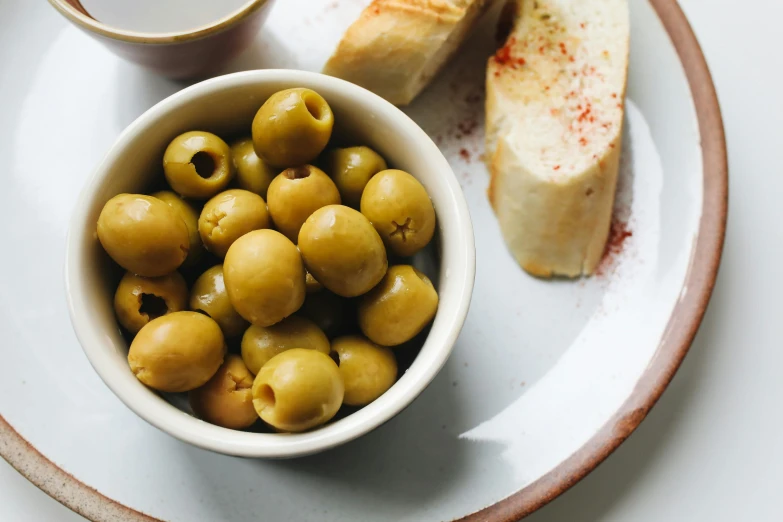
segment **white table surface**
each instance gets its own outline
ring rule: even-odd
[[[566,494],[528,519],[532,522],[612,522],[745,521],[762,522],[783,520],[779,470],[783,464],[783,416],[779,402],[783,395],[783,317],[778,299],[783,293],[783,279],[779,276],[783,251],[783,174],[776,158],[783,149],[783,94],[779,37],[783,8],[781,0],[680,0],[706,53],[721,101],[729,145],[730,171],[730,211],[726,248],[718,284],[703,325],[689,356],[668,391],[636,433],[601,467]],[[71,521],[84,520],[31,485],[0,458],[0,521]]]

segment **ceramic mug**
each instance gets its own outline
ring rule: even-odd
[[[274,0],[250,0],[233,12],[204,25],[178,32],[143,32],[111,26],[95,19],[79,0],[49,0],[50,4],[71,22],[105,45],[118,56],[143,66],[172,79],[183,79],[203,77],[216,70],[251,44],[270,11]],[[138,12],[144,12],[140,5]]]

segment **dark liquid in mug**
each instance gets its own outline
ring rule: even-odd
[[[209,25],[235,12],[251,0],[80,0],[81,4],[91,17],[114,28],[135,32],[152,33],[182,32]]]

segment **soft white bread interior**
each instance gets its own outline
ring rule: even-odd
[[[491,176],[489,195],[507,245],[523,269],[539,277],[558,275],[574,277],[593,273],[602,257],[610,227],[619,166],[629,51],[629,14],[626,0],[513,0],[506,6],[512,28],[506,44],[489,61],[487,71],[486,127],[487,161]]]
[[[488,4],[490,0],[374,0],[348,29],[322,72],[356,83],[372,91],[397,105],[407,105],[423,90],[462,43]]]

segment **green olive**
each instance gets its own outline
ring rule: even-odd
[[[342,205],[329,205],[314,212],[305,222],[300,231],[299,238],[299,248],[307,268],[324,287],[343,297],[353,297],[366,293],[381,280],[387,269],[387,260],[386,253],[382,240],[369,221],[358,211]]]
[[[438,305],[438,295],[431,282],[425,275],[409,265],[397,265],[389,268],[381,283],[360,299],[358,306],[359,325],[363,333],[372,341],[383,346],[396,346],[408,341],[417,335],[434,318]]]
[[[257,373],[272,357],[289,349],[295,348],[312,349],[328,354],[330,349],[330,343],[323,331],[314,323],[308,319],[296,316],[292,316],[276,324],[268,327],[252,326],[246,331],[242,339],[241,350],[243,359],[250,371]]]
[[[361,336],[347,336],[336,339],[332,342],[332,355],[336,354],[340,373],[345,387],[344,403],[353,406],[363,406],[372,402],[388,390],[396,382],[398,368],[395,356],[389,348],[379,346]]]
[[[342,403],[344,392],[344,386],[336,363],[327,355],[317,351],[295,348],[279,354],[266,363],[255,378],[252,390],[254,407],[261,419],[278,430],[289,432],[301,432],[326,423],[336,414]]]
[[[171,313],[185,310],[187,303],[187,288],[184,278],[176,271],[167,275],[153,278],[147,278],[128,272],[122,278],[115,293],[114,300],[114,309],[120,324],[129,332],[134,334],[153,319]]]
[[[142,383],[156,390],[167,392],[185,392],[202,386],[214,375],[223,362],[225,351],[224,337],[217,323],[209,317],[195,312],[181,311],[162,316],[151,321],[139,331],[131,344],[128,355],[128,360],[131,370]]]
[[[250,231],[266,228],[270,225],[266,202],[260,196],[247,190],[237,189],[231,189],[216,195],[205,204],[198,221],[198,227],[201,239],[205,247],[219,257],[224,257],[233,242]]]
[[[309,319],[315,323],[318,327],[330,337],[341,331],[345,325],[348,315],[348,300],[329,291],[325,290],[313,294],[309,294],[299,312],[300,315]]]
[[[151,195],[163,201],[173,208],[178,213],[185,223],[188,229],[190,245],[188,255],[182,267],[194,267],[203,256],[204,250],[198,229],[198,220],[199,214],[193,206],[178,195],[172,191],[160,191]]]
[[[251,138],[245,138],[232,144],[231,150],[236,172],[236,180],[239,187],[257,194],[266,199],[267,191],[268,187],[275,175],[275,171],[257,156],[253,147],[253,142]]]
[[[259,326],[269,326],[281,321],[298,310],[304,301],[306,292],[305,279],[305,271],[301,257],[295,245],[279,232],[268,229],[252,231],[235,241],[229,249],[223,265],[226,288],[231,302],[237,312],[248,321]]]
[[[235,337],[241,335],[248,326],[247,321],[238,314],[231,304],[224,282],[223,265],[216,265],[205,271],[196,281],[191,290],[189,305],[191,310],[203,312],[216,321],[226,337]]]
[[[431,200],[421,183],[408,173],[398,170],[386,170],[377,174],[368,182],[361,199],[361,211],[372,223],[389,249],[396,254],[402,256],[411,256],[426,246],[433,237],[436,219],[435,213]]]
[[[100,242],[111,258],[126,270],[147,277],[155,277],[165,275],[177,269],[187,257],[190,246],[188,230],[184,221],[175,210],[161,200],[150,196],[134,194],[121,194],[109,200],[103,208],[97,222],[97,235]]]
[[[258,416],[253,405],[252,388],[254,377],[248,370],[240,356],[231,354],[226,356],[225,361],[212,378],[204,385],[189,392],[189,402],[196,416],[206,421],[219,426],[231,429],[243,429],[249,427],[258,420]]]
[[[185,197],[205,199],[213,196],[225,188],[234,176],[234,167],[229,146],[219,137],[208,132],[198,131],[191,131],[176,137],[169,145],[164,153],[163,162],[164,173],[167,181],[173,190]]]
[[[252,124],[252,138],[256,154],[269,165],[282,168],[298,166],[312,162],[325,148],[331,136],[334,120],[332,111],[325,99],[312,90],[304,88],[292,88],[275,93],[266,101],[256,114]]]
[[[340,195],[333,181],[322,171],[316,167],[308,165],[298,167],[289,168],[277,176],[269,186],[268,195],[269,211],[276,228],[294,242],[298,240],[299,231],[307,218],[318,209],[331,204],[340,204]]]
[[[375,174],[388,168],[384,159],[369,147],[363,146],[333,149],[327,155],[325,161],[325,168],[336,184],[344,204],[355,208],[359,207],[362,194],[368,182]]]

